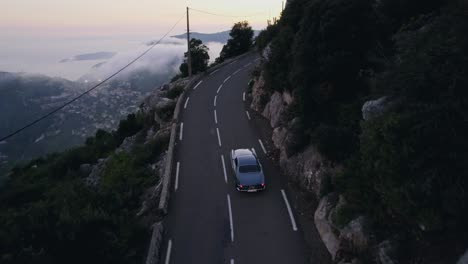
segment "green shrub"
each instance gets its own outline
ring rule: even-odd
[[[272,24],[272,25],[268,25],[266,29],[261,31],[255,40],[255,44],[260,51],[264,49],[273,39],[278,33],[279,24]]]
[[[176,99],[184,90],[184,86],[178,85],[167,91],[166,96],[167,98],[172,99]]]

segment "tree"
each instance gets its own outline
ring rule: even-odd
[[[240,55],[248,51],[252,45],[254,32],[253,32],[252,28],[247,21],[242,21],[234,24],[231,30],[230,35],[231,38],[228,41],[226,45],[224,45],[219,58],[217,58],[217,62],[221,62],[228,58]]]
[[[202,72],[206,70],[208,66],[209,58],[208,52],[209,48],[200,41],[202,40],[193,38],[190,41],[190,49],[192,69],[192,73],[195,74],[199,72]],[[186,51],[184,54],[185,59],[183,63],[181,64],[179,68],[181,72],[183,77],[188,76],[188,69],[187,58],[188,54]]]

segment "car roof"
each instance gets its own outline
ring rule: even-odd
[[[249,149],[238,149],[236,150],[235,151],[235,157],[238,159],[239,165],[257,165],[258,163],[256,155]]]
[[[254,156],[254,155],[251,150],[247,149],[238,149],[236,150],[235,151],[235,155],[236,157],[247,156]]]

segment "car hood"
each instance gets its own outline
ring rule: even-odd
[[[238,173],[238,176],[239,184],[244,185],[256,185],[264,183],[264,176],[262,172],[257,172],[255,173]]]

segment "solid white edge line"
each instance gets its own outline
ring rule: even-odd
[[[234,232],[233,221],[232,212],[230,196],[228,193],[227,198],[228,203],[229,217],[230,221],[231,237],[231,241],[234,242]]]
[[[244,64],[244,68],[245,68],[251,65],[253,63],[249,63],[245,65]]]
[[[257,155],[257,153],[255,149],[256,148],[252,148],[254,154]]]
[[[243,94],[243,101],[245,101],[246,97],[245,91]]]
[[[223,82],[224,83],[226,83],[231,77],[232,76],[228,76]]]
[[[216,128],[217,131],[218,143],[221,148],[221,140],[220,135],[219,128]]]
[[[180,162],[177,162],[176,168],[176,172],[175,185],[174,190],[177,191],[178,187],[179,178],[180,166]]]
[[[230,262],[230,264],[234,264],[234,259],[231,259]]]
[[[216,70],[210,73],[210,76],[219,71],[219,69]]]
[[[183,137],[183,127],[184,125],[182,121],[181,125],[180,130],[179,140],[182,141]]]
[[[219,92],[223,86],[223,84],[221,84],[217,90],[217,93],[219,93]]]
[[[224,157],[225,156],[221,155],[222,164],[223,168],[224,177],[226,184],[227,182],[227,175],[225,163]]]
[[[193,88],[194,90],[204,81],[202,80],[200,81],[199,81],[197,85]]]
[[[293,230],[296,231],[297,231],[297,228],[295,220],[293,215],[292,212],[290,205],[287,199],[286,194],[284,190],[285,189],[281,189],[281,192],[285,203],[289,214]]]
[[[170,257],[172,246],[172,242],[170,239],[168,242],[168,246],[166,254],[165,263],[165,264],[169,264],[170,262]]]
[[[218,124],[217,113],[216,109],[215,108],[214,113],[215,124]]]
[[[233,75],[234,75],[241,71],[241,69],[239,69],[232,74]]]
[[[250,115],[248,111],[246,111],[246,114],[248,118],[248,120],[252,120],[251,119]]]
[[[267,152],[260,138],[259,140],[258,140],[261,146],[261,147],[265,154],[267,154]]]
[[[186,109],[189,101],[190,97],[187,97],[187,98],[184,105],[184,109]]]
[[[214,107],[216,107],[217,99],[217,95],[215,95],[214,100]]]

